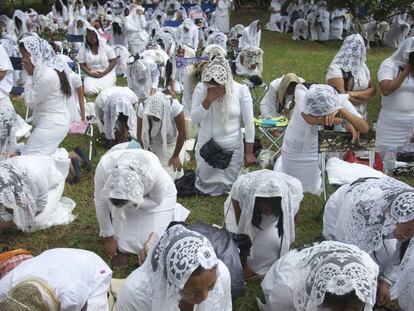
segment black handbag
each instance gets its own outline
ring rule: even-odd
[[[205,161],[208,164],[214,168],[222,169],[222,170],[226,169],[229,165],[231,161],[233,155],[233,151],[224,151],[212,138],[202,146],[200,150],[200,155]]]

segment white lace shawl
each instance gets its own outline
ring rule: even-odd
[[[289,287],[294,289],[293,297],[294,301],[295,309],[301,311],[312,311],[317,310],[324,300],[327,292],[340,296],[348,293],[354,291],[359,299],[365,303],[365,311],[371,310],[375,303],[377,283],[378,267],[369,255],[359,249],[355,246],[332,241],[326,241],[319,244],[304,249],[299,252],[295,250],[300,258],[299,263],[295,268],[294,276],[287,281]]]
[[[364,41],[360,34],[354,34],[345,38],[342,45],[340,49],[335,56],[330,66],[335,65],[342,69],[345,72],[351,72],[354,78],[359,78],[364,71],[364,67],[366,60],[366,49]]]
[[[17,117],[12,105],[2,104],[0,107],[0,159],[3,157],[7,157],[16,150],[16,137]]]
[[[150,131],[150,127],[149,116],[155,117],[159,119],[161,123],[162,148],[164,156],[167,156],[168,149],[167,142],[167,134],[172,133],[175,129],[171,128],[172,126],[171,113],[171,105],[172,103],[171,98],[159,91],[147,98],[144,104],[142,123],[142,135],[143,148],[147,150],[149,149],[151,144]]]
[[[156,32],[154,39],[157,43],[159,39],[163,43],[164,47],[164,51],[170,56],[172,56],[175,50],[175,42],[174,38],[170,33],[162,31],[157,31],[159,32]]]
[[[2,45],[6,52],[9,57],[18,57],[20,54],[17,44],[11,40],[6,38],[2,38],[4,39],[0,39],[0,44]]]
[[[234,26],[230,29],[229,36],[229,40],[238,40],[239,38],[243,33],[243,31],[245,27],[241,24],[238,24]]]
[[[241,211],[241,215],[238,225],[238,233],[248,234],[253,241],[258,231],[252,224],[253,213],[257,197],[271,198],[276,197],[282,197],[281,208],[283,215],[283,228],[284,234],[280,252],[280,257],[289,251],[290,245],[295,241],[295,229],[294,218],[299,209],[301,200],[303,199],[303,189],[299,180],[288,175],[270,170],[259,170],[240,176],[233,185],[231,192],[225,206],[229,206],[231,198],[238,200]]]
[[[152,311],[167,310],[174,310],[174,306],[178,306],[181,296],[180,292],[184,287],[193,272],[200,266],[205,269],[211,269],[217,267],[219,262],[212,246],[208,239],[200,234],[189,230],[181,225],[175,225],[166,231],[161,238],[151,255],[144,264],[146,269],[152,269],[152,284],[154,287],[154,297],[152,301]],[[218,285],[211,294],[218,294],[217,290],[224,291]],[[220,282],[215,283],[220,285]]]
[[[409,54],[414,51],[414,37],[409,37],[404,41],[400,44],[399,48],[393,53],[389,59],[395,63],[400,66],[404,66],[408,64],[409,58]]]
[[[407,249],[406,254],[403,259],[400,266],[401,270],[400,276],[395,286],[398,292],[398,300],[399,304],[402,309],[407,311],[411,310],[414,305],[414,240],[412,239]]]
[[[305,104],[304,113],[309,114],[315,116],[325,116],[333,112],[340,107],[340,103],[338,95],[334,88],[328,85],[320,84],[316,84],[311,86],[305,97]]]
[[[202,56],[210,57],[209,58],[211,61],[214,57],[219,56],[225,58],[227,57],[227,51],[220,46],[221,45],[213,44],[208,44],[204,50],[203,49]]]
[[[207,41],[206,45],[214,44],[218,45],[224,49],[228,48],[227,47],[227,42],[228,38],[227,37],[223,32],[218,31],[209,35]]]
[[[136,139],[137,135],[137,117],[134,109],[134,105],[138,102],[138,98],[129,94],[120,93],[116,93],[111,95],[104,101],[102,106],[97,105],[95,108],[97,111],[97,115],[104,118],[99,120],[102,129],[107,139],[115,139],[115,131],[117,124],[118,117],[121,113],[128,118],[127,124],[129,129],[129,133],[132,137]]]
[[[259,73],[260,72],[262,72],[263,68],[263,51],[261,48],[254,46],[247,46],[242,49],[240,53],[243,55],[243,65],[245,65],[245,67],[249,68],[253,65],[258,64]]]
[[[151,72],[149,66],[146,65],[143,60],[139,59],[127,64],[127,77],[128,87],[132,89],[139,99],[140,100],[145,99],[149,94],[151,87],[152,83],[151,78]]]
[[[0,218],[8,217],[10,219],[12,218],[15,225],[21,230],[27,232],[34,224],[36,215],[39,211],[37,207],[37,199],[39,195],[39,192],[32,181],[33,179],[28,170],[22,168],[5,160],[1,163],[0,170]],[[11,218],[6,209],[10,209],[13,210],[13,215]]]
[[[414,219],[414,189],[407,184],[388,177],[377,179],[375,178],[357,182],[350,186],[347,195],[346,203],[351,205],[343,209],[343,220],[345,223],[345,242],[355,245],[369,254],[380,249],[383,245],[383,241],[384,237],[392,233],[395,228],[396,224],[408,222]]]

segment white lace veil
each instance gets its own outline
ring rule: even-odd
[[[17,117],[16,113],[13,108],[12,104],[1,104],[0,107],[0,160],[7,157],[11,154],[16,150],[16,137]]]
[[[389,59],[395,63],[400,66],[404,66],[408,64],[409,58],[409,54],[414,51],[414,37],[409,37],[402,42],[397,50],[393,53]]]
[[[408,222],[414,219],[414,189],[408,185],[392,178],[387,177],[378,179],[374,178],[362,181],[358,181],[351,185],[348,191],[345,204],[349,205],[344,207],[343,214],[343,220],[345,223],[345,230],[346,234],[344,242],[356,245],[361,249],[370,254],[375,251],[379,250],[383,245],[383,241],[384,237],[392,233],[395,228],[396,224]]]
[[[366,49],[364,41],[360,34],[354,34],[345,38],[342,45],[340,49],[335,56],[331,64],[339,66],[344,72],[352,72],[353,77],[357,78],[364,69],[364,65],[366,61]]]
[[[312,85],[306,95],[305,99],[306,103],[305,104],[304,113],[309,114],[315,116],[324,116],[329,114],[340,108],[340,104],[338,94],[334,88],[328,85],[320,84]]]
[[[280,257],[289,251],[290,245],[295,241],[295,229],[294,218],[299,209],[301,200],[303,199],[303,189],[299,180],[288,175],[270,170],[259,170],[240,176],[233,186],[230,194],[227,200],[231,200],[231,198],[237,199],[241,210],[241,214],[238,226],[238,234],[245,233],[253,240],[257,234],[257,230],[252,224],[253,213],[257,197],[271,198],[276,197],[282,197],[281,208],[283,215],[283,228],[284,234],[280,252]]]
[[[294,289],[293,297],[296,310],[303,311],[314,311],[323,303],[327,292],[333,294],[340,296],[355,291],[356,296],[365,304],[365,311],[371,310],[375,303],[378,271],[378,267],[369,255],[359,249],[355,246],[333,241],[326,241],[319,244],[304,249],[299,252],[295,250],[300,258],[299,264],[295,268],[295,275],[288,282],[289,287]]]
[[[202,56],[207,56],[211,61],[214,57],[219,56],[225,59],[227,56],[227,51],[220,46],[221,45],[214,44],[210,44],[206,46],[202,53]]]
[[[150,68],[145,64],[143,60],[139,59],[127,64],[127,79],[128,87],[132,89],[139,99],[140,100],[145,99],[148,95],[150,91],[152,83],[151,82],[151,77]]]
[[[254,46],[245,46],[241,51],[242,55],[244,55],[244,63],[248,66],[246,67],[250,67],[253,65],[257,64],[259,68],[259,71],[262,72],[263,68],[263,51],[261,48]]]
[[[161,238],[151,255],[144,264],[146,269],[152,269],[154,292],[154,297],[151,310],[155,311],[164,310],[170,310],[177,306],[181,298],[180,292],[184,287],[193,272],[200,266],[205,269],[212,269],[218,266],[219,262],[212,246],[208,239],[200,234],[189,230],[181,225],[175,225],[167,230]],[[220,282],[216,282],[216,287],[218,286]]]
[[[19,229],[26,232],[30,230],[34,223],[34,219],[38,211],[37,205],[36,201],[39,195],[38,189],[36,188],[28,171],[5,159],[0,166],[0,215],[2,214],[7,217],[8,212],[5,209],[13,210],[13,216],[9,217]]]
[[[149,116],[155,117],[159,119],[161,124],[162,149],[165,157],[167,154],[167,133],[171,132],[174,129],[171,129],[172,124],[171,115],[171,98],[159,91],[154,94],[146,99],[144,103],[144,107],[142,125],[142,134],[143,148],[147,150],[149,149],[151,143],[150,140],[150,131]]]

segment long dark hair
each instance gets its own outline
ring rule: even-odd
[[[21,19],[16,16],[14,18],[16,28],[20,31],[22,27],[22,23],[23,23]]]
[[[112,23],[112,27],[114,34],[118,35],[122,35],[122,29],[120,25],[118,24],[120,23],[114,22]]]
[[[56,0],[54,6],[55,4],[55,9],[62,17],[63,13],[63,7],[61,2],[59,1],[61,0]]]
[[[255,201],[255,205],[254,207],[252,219],[251,221],[252,225],[260,230],[262,230],[260,226],[261,225],[262,217],[261,212],[259,207],[259,203],[264,203],[268,204],[271,208],[272,214],[274,217],[278,217],[278,221],[277,225],[279,237],[283,237],[284,232],[283,227],[283,212],[281,207],[282,199],[281,197],[263,198],[265,197],[257,197]]]
[[[360,301],[355,292],[355,290],[352,291],[343,295],[338,295],[327,292],[325,293],[325,297],[322,306],[326,308],[332,308],[338,306],[348,306],[350,303]]]

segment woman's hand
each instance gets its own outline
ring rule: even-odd
[[[359,137],[360,133],[355,129],[355,127],[348,122],[346,122],[344,123],[346,131],[352,134],[352,143],[353,143],[360,138]]]
[[[216,85],[218,86],[209,87],[207,91],[206,101],[212,102],[216,100],[225,95],[226,91],[225,92],[225,87],[222,85]]]
[[[390,301],[390,286],[387,282],[383,280],[379,280],[378,282],[377,295],[377,302],[379,305],[383,305]]]
[[[325,125],[330,126],[334,125],[335,118],[339,111],[338,109],[336,110],[331,113],[326,115],[325,118]]]
[[[106,75],[105,74],[105,73],[100,71],[96,71],[98,72],[95,72],[95,78],[101,78]]]
[[[30,58],[26,56],[22,58],[22,64],[24,68],[28,75],[32,76],[34,72],[34,66]]]
[[[174,171],[178,171],[180,172],[182,168],[182,165],[180,160],[178,156],[172,156],[169,161],[168,164],[169,166],[173,166],[174,170]]]
[[[114,257],[117,253],[118,248],[117,243],[117,242],[114,237],[115,236],[109,236],[111,237],[106,237],[104,240],[104,244],[105,254],[110,258]]]
[[[248,167],[246,166],[251,166],[255,164],[256,164],[256,159],[253,153],[246,153],[245,156],[245,166]]]

